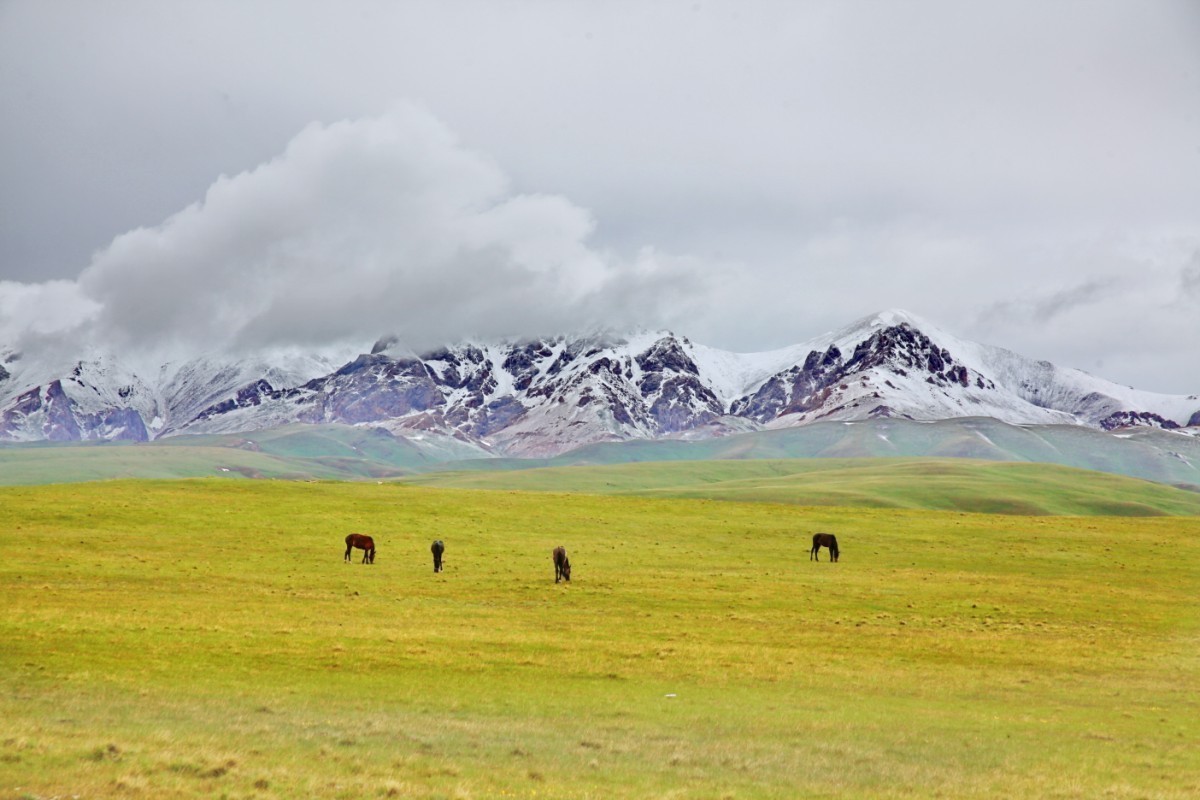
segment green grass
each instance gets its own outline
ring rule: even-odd
[[[424,450],[381,429],[340,425],[291,425],[245,434],[175,436],[149,443],[109,442],[0,444],[0,485],[30,485],[130,478],[160,479],[206,477],[306,479],[375,479],[396,477],[477,451],[450,441],[439,445],[427,444]]]
[[[1200,486],[1200,438],[1179,432],[1142,428],[1116,435],[1076,425],[1014,426],[990,418],[959,418],[931,422],[891,419],[852,422],[817,422],[795,427],[710,438],[638,440],[592,444],[540,462],[537,466],[601,465],[643,461],[661,462],[672,461],[838,458],[961,458],[1008,462],[1045,463],[1125,475],[1167,484]],[[494,459],[460,463],[455,468],[524,468],[531,465],[518,459]]]
[[[0,488],[0,797],[263,798],[958,797],[1185,798],[1200,794],[1200,518],[1022,517],[895,509],[810,508],[769,503],[441,489],[405,485],[202,480]],[[357,529],[377,536],[377,564],[342,563],[342,537]],[[843,561],[809,563],[807,538],[817,529],[837,532]],[[570,549],[576,581],[555,586],[549,550],[560,542]],[[446,573],[432,575],[427,544],[435,537],[447,541]]]
[[[1026,464],[1050,464],[1122,475],[1200,491],[1200,437],[1178,432],[1142,428],[1117,435],[1076,426],[1015,426],[980,417],[929,422],[887,419],[851,423],[819,422],[798,427],[695,440],[670,439],[638,440],[587,445],[552,458],[487,458],[481,449],[448,436],[429,433],[396,437],[382,429],[364,426],[291,424],[251,433],[171,436],[148,443],[0,443],[0,486],[129,478],[242,477],[258,478],[374,480],[448,470],[503,471],[547,467],[612,465],[639,462],[780,460],[789,459],[969,459]]]
[[[13,448],[0,449],[0,485],[30,485],[105,480],[117,478],[185,478],[210,476],[295,479],[319,477],[330,478],[337,477],[336,471],[306,464],[303,468],[268,454],[217,446],[172,447],[106,443],[102,444],[65,446],[47,445]]]
[[[796,459],[780,460],[674,462],[575,467],[550,467],[526,470],[441,472],[405,479],[418,484],[465,488],[631,495],[842,506],[948,510],[1029,515],[1051,514],[1128,516],[1175,515],[1200,515],[1200,493],[1131,478],[1052,465],[951,459]]]

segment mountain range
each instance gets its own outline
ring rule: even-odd
[[[190,434],[249,433],[295,423],[372,426],[414,442],[429,440],[482,456],[551,457],[593,443],[667,439],[700,440],[732,434],[803,426],[820,421],[994,419],[1012,425],[1071,425],[1106,431],[1150,427],[1200,436],[1200,396],[1163,395],[1138,390],[999,348],[958,338],[906,312],[893,310],[869,316],[821,337],[770,352],[742,354],[713,349],[667,331],[570,336],[503,342],[463,342],[417,355],[389,337],[355,357],[275,352],[244,358],[205,357],[164,365],[149,373],[133,370],[118,354],[89,352],[63,362],[0,348],[0,442],[154,440]]]

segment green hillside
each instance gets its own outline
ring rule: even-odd
[[[342,425],[290,425],[271,430],[240,434],[171,437],[150,443],[90,443],[11,445],[0,446],[0,485],[21,485],[130,478],[178,478],[211,476],[290,479],[378,479],[398,476],[432,466],[457,455],[478,455],[475,449],[446,447],[424,449],[377,428],[359,428]]]
[[[505,471],[544,467],[678,461],[751,461],[784,459],[895,458],[954,458],[1021,463],[1045,463],[1128,476],[1183,487],[1200,488],[1200,438],[1184,433],[1145,429],[1115,435],[1074,426],[1014,426],[988,419],[960,419],[925,423],[900,420],[812,424],[799,428],[758,432],[701,440],[640,440],[589,445],[550,459],[484,457],[480,448],[445,435],[412,433],[411,438],[397,437],[380,428],[337,425],[292,425],[244,434],[171,437],[150,443],[0,444],[0,486],[129,478],[224,477],[373,480],[449,470]]]
[[[436,473],[405,479],[411,482],[448,487],[699,498],[786,503],[807,506],[883,507],[1033,515],[1054,514],[1135,516],[1167,514],[1200,515],[1200,494],[1136,479],[1052,465],[975,461],[963,459],[795,459],[781,460],[658,462],[600,466],[551,467],[521,470]]]
[[[1155,429],[1139,429],[1117,435],[1078,426],[1014,426],[991,418],[962,418],[932,422],[886,419],[855,422],[819,422],[798,427],[695,440],[673,439],[593,444],[536,464],[542,466],[625,463],[633,461],[790,459],[795,458],[953,458],[1056,464],[1141,478],[1162,483],[1200,486],[1200,437]],[[512,459],[505,464],[490,460],[464,465],[484,469],[531,466]]]

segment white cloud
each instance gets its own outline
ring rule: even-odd
[[[31,284],[9,281],[0,281],[0,345],[18,346],[26,340],[59,336],[73,331],[96,316],[100,309],[99,305],[83,293],[75,281],[55,280],[42,283]]]
[[[127,232],[97,254],[78,280],[83,292],[96,304],[95,331],[100,340],[120,349],[152,347],[201,351],[292,344],[318,346],[394,333],[416,348],[465,337],[553,333],[586,325],[617,325],[668,320],[672,312],[657,301],[667,283],[674,308],[681,309],[680,296],[701,291],[696,278],[679,281],[694,265],[645,250],[630,259],[594,248],[589,242],[595,225],[590,213],[560,196],[513,193],[503,172],[486,157],[462,147],[442,124],[422,110],[405,105],[384,116],[305,127],[280,156],[252,170],[214,182],[203,199],[156,226]]]

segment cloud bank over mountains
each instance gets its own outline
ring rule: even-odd
[[[0,347],[99,346],[187,352],[365,340],[393,332],[420,349],[422,341],[567,332],[589,327],[669,327],[719,349],[756,353],[803,341],[882,308],[904,307],[969,337],[1157,392],[1194,393],[1200,369],[1200,138],[1200,9],[1190,0],[1113,3],[1021,0],[984,6],[932,0],[887,7],[877,3],[666,0],[649,4],[545,3],[459,4],[255,2],[77,4],[67,16],[53,2],[0,2]]]
[[[1154,391],[1196,392],[1200,250],[1188,231],[1146,228],[1136,235],[1082,233],[1075,239],[1051,232],[954,228],[917,216],[881,220],[843,219],[796,231],[789,258],[777,262],[746,242],[746,253],[668,253],[651,243],[623,252],[597,234],[604,222],[566,196],[515,189],[513,179],[488,155],[464,145],[445,123],[417,104],[399,104],[385,115],[306,125],[278,155],[247,171],[215,180],[200,199],[159,223],[125,232],[96,253],[75,280],[0,281],[0,347],[57,351],[64,360],[79,356],[81,348],[114,351],[146,367],[206,353],[242,353],[281,348],[304,351],[360,349],[387,334],[416,351],[462,340],[535,337],[593,329],[671,328],[707,344],[740,351],[771,349],[818,336],[830,318],[904,304],[974,337]]]
[[[96,254],[75,282],[59,280],[36,284],[0,282],[1,337],[10,344],[60,338],[157,356],[289,346],[318,347],[394,334],[410,347],[425,347],[473,336],[489,338],[681,321],[708,290],[706,264],[646,248],[627,256],[597,248],[590,242],[596,223],[589,211],[558,195],[515,193],[502,169],[486,156],[463,147],[440,121],[420,108],[404,104],[384,116],[308,126],[293,138],[282,154],[252,170],[214,181],[202,199],[156,225],[128,231]]]

